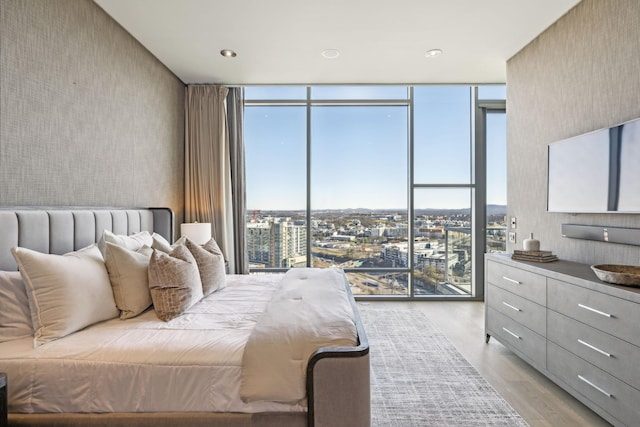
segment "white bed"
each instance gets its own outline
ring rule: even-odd
[[[273,274],[248,276],[226,275],[226,287],[207,296],[180,316],[166,322],[159,320],[152,307],[135,317],[124,320],[117,318],[100,322],[35,348],[33,336],[0,342],[0,371],[8,373],[9,419],[13,425],[171,425],[180,418],[180,425],[251,425],[369,426],[369,395],[368,346],[344,273],[336,272],[336,277],[345,277],[343,287],[353,327],[347,344],[309,350],[303,361],[283,361],[254,356],[253,367],[248,369],[245,349],[269,313],[276,313],[270,323],[286,324],[278,313],[283,311],[282,302],[295,305],[301,296],[280,293],[284,274]],[[303,367],[301,380],[302,398],[286,399],[268,381],[270,371],[286,371],[290,366]],[[263,394],[241,393],[247,386],[247,373],[265,371],[265,379],[260,378]],[[18,215],[24,210],[0,211],[0,234],[6,224],[13,228],[12,213]],[[86,217],[86,209],[69,211],[54,210],[54,217],[61,218]],[[51,210],[28,210],[26,216],[43,224],[42,215],[50,216]],[[0,240],[0,248],[12,244],[5,234]],[[29,225],[18,220],[18,236]],[[277,346],[270,357],[274,358],[284,350]],[[138,227],[127,224],[127,233],[136,232]],[[136,218],[133,210],[127,210],[125,218]],[[96,241],[101,233],[100,226],[94,226]],[[60,231],[44,230],[50,236],[58,236]],[[332,331],[339,335],[348,335],[347,329]],[[119,209],[113,217],[123,217]],[[311,299],[313,294],[305,294],[304,298]],[[79,225],[74,222],[72,229],[77,230]],[[29,239],[39,241],[27,232]],[[73,237],[80,244],[87,243]],[[278,335],[289,333],[283,329]]]

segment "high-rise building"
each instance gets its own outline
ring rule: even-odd
[[[259,223],[247,223],[247,233],[246,237],[249,262],[255,266],[270,267],[271,225],[267,222],[261,222]]]
[[[263,222],[251,222],[247,224],[247,244],[250,264],[273,268],[287,268],[299,266],[306,266],[306,250],[307,240],[306,225],[279,218],[270,218]]]

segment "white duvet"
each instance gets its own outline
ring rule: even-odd
[[[347,289],[348,284],[346,276],[342,270],[333,268],[324,269],[307,268],[289,270],[283,279],[249,337],[243,356],[243,374],[241,392],[242,399],[249,402],[261,401],[294,402],[306,398],[306,371],[309,359],[317,349],[327,347],[352,347],[357,345],[357,335],[351,303]]]
[[[23,413],[58,412],[198,412],[243,412],[306,411],[303,403],[288,404],[259,401],[245,403],[240,398],[243,350],[251,332],[283,275],[227,276],[227,287],[212,294],[191,308],[188,313],[169,322],[161,322],[151,310],[129,320],[115,319],[100,323],[34,349],[32,337],[0,343],[0,371],[8,373],[9,411]]]

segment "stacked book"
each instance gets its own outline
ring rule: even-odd
[[[514,250],[511,258],[515,260],[529,261],[536,262],[543,262],[541,263],[557,261],[558,260],[557,256],[550,251],[542,250],[534,251],[518,250]]]

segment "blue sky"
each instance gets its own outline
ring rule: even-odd
[[[404,106],[324,106],[312,106],[310,122],[311,146],[311,209],[371,208],[376,209],[407,209],[408,155],[408,108]],[[306,205],[306,106],[250,106],[245,109],[245,131],[248,210],[267,210],[304,209]],[[464,86],[419,86],[414,89],[414,160],[415,182],[421,184],[462,184],[470,182],[470,123],[469,88]],[[489,153],[500,152],[500,156],[490,156],[488,171],[489,188],[488,203],[506,203],[505,163],[506,158],[503,114],[489,120]],[[406,99],[406,88],[394,86],[368,87],[364,86],[312,87],[312,99],[369,99],[380,96],[386,99]],[[470,193],[468,189],[417,189],[414,204],[416,208],[452,208],[469,207]],[[307,95],[304,87],[247,88],[246,99],[304,99]],[[504,96],[504,87],[491,88],[485,96]]]

